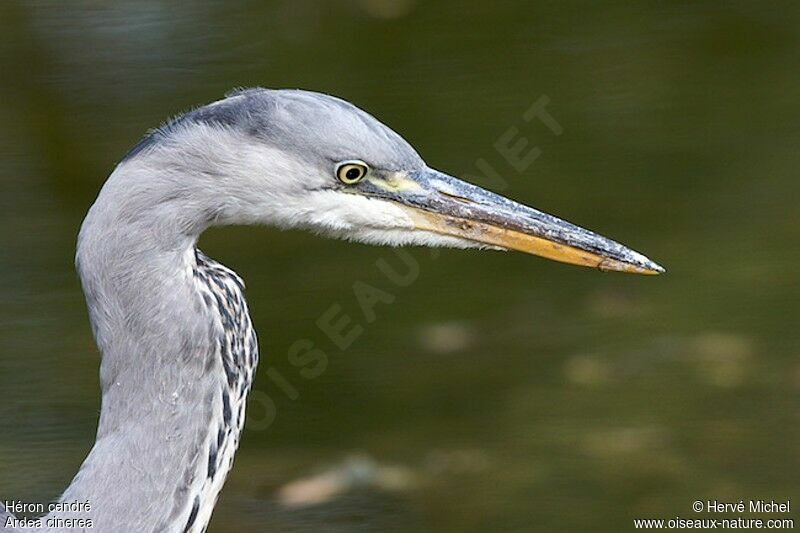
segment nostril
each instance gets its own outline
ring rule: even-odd
[[[454,194],[438,189],[435,190],[441,195],[459,202],[466,204],[475,204],[475,202],[465,197]]]

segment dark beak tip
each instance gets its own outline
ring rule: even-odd
[[[646,269],[649,273],[654,275],[658,275],[666,273],[666,269],[653,261],[648,259],[643,265],[640,265],[640,267]]]
[[[620,255],[616,256],[617,265],[621,266],[620,270],[630,272],[654,276],[666,273],[666,269],[651,259],[629,248],[624,248],[624,252]]]

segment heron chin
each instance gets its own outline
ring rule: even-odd
[[[664,272],[656,263],[614,241],[431,168],[402,137],[364,111],[341,99],[311,91],[253,89],[236,91],[221,100],[186,113],[147,135],[114,169],[85,218],[78,237],[76,262],[96,342],[102,355],[100,374],[102,397],[96,442],[59,502],[91,502],[91,512],[54,511],[41,518],[47,531],[69,530],[69,520],[90,519],[94,532],[204,532],[237,449],[245,416],[245,403],[258,363],[257,341],[245,301],[243,281],[232,271],[197,250],[198,237],[210,226],[253,224],[306,229],[322,235],[371,244],[515,250],[598,269],[645,274]],[[0,507],[0,532],[17,531],[13,510]]]

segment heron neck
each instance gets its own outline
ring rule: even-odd
[[[148,204],[146,199],[138,199],[133,208],[127,201],[135,191],[120,195],[112,175],[83,223],[78,244],[77,265],[87,302],[93,331],[102,356],[100,375],[102,403],[95,445],[61,498],[62,502],[89,501],[95,531],[192,531],[205,525],[197,523],[199,483],[205,478],[209,453],[208,443],[215,441],[222,410],[219,392],[226,378],[215,352],[214,322],[198,291],[193,273],[196,266],[195,245],[199,232],[183,219],[169,218],[167,210],[139,208]],[[49,518],[69,516],[75,518],[85,517],[86,513],[54,513]]]

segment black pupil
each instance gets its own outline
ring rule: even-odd
[[[347,179],[352,180],[356,180],[360,178],[361,174],[361,170],[357,168],[351,168],[346,171],[345,175]]]

